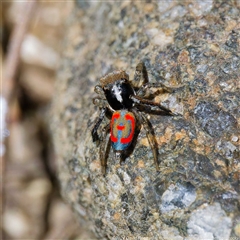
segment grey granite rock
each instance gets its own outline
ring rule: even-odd
[[[209,1],[156,1],[88,2],[76,1],[76,7],[70,17],[65,30],[66,34],[61,65],[58,72],[58,79],[51,110],[51,125],[59,170],[59,178],[63,196],[73,208],[79,220],[95,233],[98,239],[240,239],[240,165],[239,154],[240,86],[239,67],[240,6],[238,1]],[[99,111],[92,103],[92,99],[95,95],[93,89],[103,75],[114,70],[125,69],[133,79],[135,67],[139,61],[144,61],[149,73],[150,81],[163,83],[178,89],[172,94],[166,93],[158,96],[154,99],[180,115],[174,117],[151,115],[149,119],[153,127],[158,145],[160,173],[156,171],[151,150],[143,129],[141,130],[134,150],[123,165],[115,161],[111,149],[108,159],[108,168],[106,177],[102,176],[99,158],[99,149],[91,140],[91,130]],[[102,127],[110,121],[106,117]]]

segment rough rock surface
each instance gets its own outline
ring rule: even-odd
[[[240,239],[240,188],[239,133],[240,107],[239,78],[240,63],[239,54],[240,14],[238,1],[213,1],[189,1],[180,3],[176,1],[132,2],[87,2],[77,1],[75,10],[70,17],[67,25],[61,66],[59,70],[55,96],[53,100],[51,123],[59,169],[59,178],[64,198],[71,204],[80,221],[85,222],[88,227],[93,230],[99,239],[200,239]],[[148,116],[154,129],[159,151],[160,173],[155,170],[152,153],[143,128],[139,134],[137,143],[133,152],[122,165],[115,161],[111,149],[108,160],[108,168],[106,177],[102,176],[99,159],[99,149],[91,140],[91,130],[99,111],[92,103],[92,99],[95,95],[93,90],[100,77],[113,70],[124,69],[133,77],[136,65],[140,61],[144,61],[149,73],[150,81],[162,83],[180,89],[173,93],[160,95],[154,98],[180,115],[176,116]],[[102,127],[110,121],[106,117]]]

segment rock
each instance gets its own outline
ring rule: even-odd
[[[240,99],[239,88],[239,40],[240,26],[238,21],[240,13],[236,2],[200,1],[179,3],[175,1],[165,2],[160,1],[150,2],[87,2],[76,1],[76,8],[69,18],[66,30],[66,37],[51,110],[51,126],[59,170],[59,178],[63,196],[72,207],[81,222],[94,232],[99,239],[196,239],[204,238],[215,239],[239,238],[240,212],[239,208],[240,198],[239,124],[240,117],[239,106]],[[99,148],[92,142],[91,130],[100,111],[92,103],[92,99],[95,94],[93,89],[103,75],[112,71],[122,69],[127,71],[132,79],[138,61],[143,61],[148,71],[150,81],[163,83],[176,89],[173,93],[166,93],[159,95],[154,99],[179,114],[175,116],[148,115],[154,131],[158,147],[160,172],[156,171],[151,150],[144,129],[140,131],[136,145],[133,151],[122,164],[116,161],[112,149],[108,156],[106,177],[102,175],[99,157]],[[105,118],[98,133],[110,120]]]
[[[231,232],[232,222],[230,218],[226,216],[226,214],[221,208],[219,203],[216,203],[208,207],[204,205],[200,207],[200,208],[193,212],[189,220],[188,225],[188,232],[190,239],[228,239],[230,235]]]

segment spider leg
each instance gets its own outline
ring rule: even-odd
[[[97,131],[106,113],[107,109],[106,107],[104,108],[102,108],[100,114],[96,120],[96,121],[92,130],[91,133],[93,141],[94,142],[98,141],[99,139],[99,137]]]
[[[102,172],[105,177],[106,172],[107,162],[107,156],[110,149],[110,137],[109,133],[110,129],[110,123],[103,128],[103,140],[100,144],[99,152],[101,165],[102,169]]]
[[[134,87],[139,88],[143,85],[147,83],[148,83],[149,79],[148,81],[148,76],[146,68],[144,63],[142,62],[140,62],[136,67],[135,73],[134,76],[134,80],[131,81],[131,83],[132,83]]]
[[[158,88],[165,92],[171,93],[179,89],[179,87],[175,88],[170,87],[166,86],[162,83],[159,82],[155,83],[150,83],[149,80],[147,70],[145,64],[142,62],[140,62],[136,67],[134,78],[131,82],[134,88],[137,88],[136,94],[143,97],[145,96],[148,89],[151,88]]]
[[[105,98],[104,92],[101,86],[100,85],[96,85],[94,88],[94,91],[98,94],[99,94],[101,98]]]
[[[107,100],[99,97],[95,97],[94,99],[93,97],[93,104],[101,108],[107,108],[108,102],[107,104]]]
[[[100,114],[96,120],[93,128],[91,132],[92,136],[93,142],[95,142],[99,141],[99,137],[97,131],[103,119],[106,114],[108,108],[107,101],[105,98],[104,92],[101,86],[100,85],[96,85],[94,88],[94,91],[101,97],[97,97],[93,99],[93,104],[97,106],[101,109]]]
[[[148,108],[149,110],[149,107],[151,111],[156,111],[160,110],[165,112],[166,114],[171,115],[176,115],[169,109],[168,109],[160,104],[161,103],[157,103],[152,101],[147,100],[135,95],[131,95],[130,98],[132,101],[138,105],[143,107],[144,108]]]
[[[136,94],[136,95],[144,97],[146,96],[147,90],[149,90],[151,88],[157,88],[163,92],[173,93],[172,92],[176,89],[172,88],[171,88],[159,82],[153,83],[148,82],[148,83],[145,84],[139,88]]]
[[[159,171],[158,160],[158,156],[157,143],[155,138],[154,135],[153,129],[150,124],[147,118],[141,113],[134,110],[133,111],[136,116],[137,116],[144,128],[145,129],[148,140],[149,143],[153,153],[154,161],[157,171]]]

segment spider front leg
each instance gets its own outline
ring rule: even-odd
[[[137,116],[144,128],[145,129],[149,144],[153,153],[154,162],[156,167],[157,171],[159,171],[158,160],[158,152],[157,143],[155,139],[153,130],[149,122],[145,116],[141,113],[134,110],[134,114]]]
[[[149,80],[147,70],[145,64],[142,62],[140,62],[136,67],[134,78],[134,80],[130,83],[132,83],[134,87],[138,89],[137,91],[137,95],[140,96],[144,97],[145,96],[148,89],[151,88],[157,88],[162,89],[163,93],[164,92],[172,93],[174,89],[170,88],[159,82],[155,83],[150,83]]]
[[[135,88],[139,88],[145,84],[148,83],[149,79],[148,80],[148,75],[147,70],[144,63],[142,62],[141,62],[136,66],[135,75],[134,73],[134,78],[131,82],[132,84]]]
[[[176,115],[169,109],[168,109],[160,104],[160,103],[153,102],[135,95],[131,95],[130,98],[135,104],[147,109],[151,111],[159,111],[159,110],[164,112],[169,115]]]
[[[168,87],[163,84],[159,82],[153,83],[152,83],[149,82],[145,84],[139,88],[136,94],[139,96],[143,97],[147,97],[148,93],[147,95],[148,90],[150,90],[152,88],[156,88],[160,90],[162,92],[172,93],[175,90],[172,88]],[[155,94],[156,96],[156,93]]]

